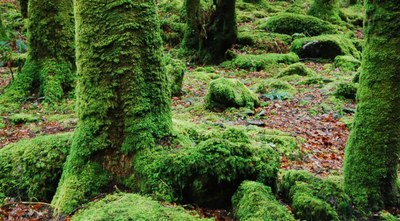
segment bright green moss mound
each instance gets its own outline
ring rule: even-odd
[[[313,0],[313,2],[308,13],[310,15],[336,24],[341,22],[341,19],[339,15],[339,0]]]
[[[287,93],[290,95],[294,95],[292,94],[296,93],[296,89],[290,84],[286,81],[285,81],[278,79],[268,79],[259,84],[257,91],[259,93],[268,94],[272,93],[270,94],[277,93],[275,94],[282,93]]]
[[[0,41],[7,41],[8,39],[8,38],[5,27],[2,20],[1,15],[0,17]]]
[[[221,65],[228,68],[236,69],[237,68],[254,70],[260,70],[264,69],[267,65],[281,63],[290,64],[294,63],[299,62],[299,58],[295,53],[281,54],[269,53],[271,54],[264,54],[256,55],[248,54],[238,55],[231,61],[225,62]]]
[[[168,149],[162,148],[144,152],[135,158],[134,163],[135,172],[134,181],[129,185],[136,185],[139,191],[146,193],[152,193],[168,200],[184,202],[195,203],[203,206],[220,208],[225,207],[230,205],[230,199],[240,184],[245,180],[253,180],[266,184],[276,191],[277,174],[280,162],[278,156],[274,150],[267,145],[253,142],[249,143],[240,136],[233,136],[241,139],[227,139],[213,138],[202,142],[195,146],[187,146],[176,149]],[[223,133],[222,137],[232,137],[232,131]]]
[[[278,200],[275,197],[270,187],[266,186],[261,183],[256,182],[252,181],[244,181],[240,186],[235,194],[232,198],[232,202],[236,218],[242,221],[250,220],[254,220],[274,221],[278,220],[293,221],[295,220],[292,214],[291,215],[287,208],[280,204]]]
[[[304,171],[287,171],[283,177],[279,187],[281,195],[287,200],[292,203],[292,209],[296,218],[304,220],[349,220],[353,215],[353,209],[348,195],[344,193],[344,189],[335,182],[314,177],[311,173]]]
[[[312,58],[317,58],[328,59],[333,60],[336,56],[341,55],[349,55],[354,57],[358,59],[361,57],[360,52],[356,49],[351,40],[339,35],[320,35],[320,36],[300,38],[293,41],[291,46],[290,51],[298,54],[300,58],[305,58],[303,59]]]
[[[312,77],[316,75],[316,73],[311,69],[302,63],[297,63],[289,65],[287,68],[286,68],[281,71],[277,76],[279,78],[286,76],[295,75],[303,76],[307,76]]]
[[[296,33],[303,33],[309,36],[315,36],[323,34],[333,34],[338,33],[336,29],[333,25],[326,21],[316,18],[316,17],[298,14],[288,13],[282,13],[275,16],[268,18],[257,27],[270,32],[292,35]]]
[[[65,134],[41,136],[32,139],[19,141],[18,143],[8,145],[0,149],[0,192],[5,194],[6,196],[21,197],[20,199],[50,201],[55,192],[62,171],[62,167],[70,148],[72,139],[70,133]]]
[[[186,70],[186,66],[184,62],[178,59],[175,59],[167,55],[165,56],[164,57],[165,69],[168,77],[168,81],[170,86],[170,91],[172,96],[177,96],[181,95],[182,91],[182,86],[184,74]]]
[[[151,221],[155,220],[166,221],[200,220],[197,213],[185,211],[183,208],[170,205],[164,205],[148,197],[127,193],[119,193],[117,194],[109,195],[99,201],[90,203],[86,208],[80,211],[72,217],[71,221],[121,221],[130,220]],[[210,220],[208,219],[201,219],[202,220]]]
[[[361,63],[360,61],[356,59],[352,56],[336,56],[334,60],[334,66],[335,68],[339,68],[342,70],[351,71],[355,71],[360,67]]]
[[[358,87],[358,84],[354,83],[339,83],[336,88],[335,93],[334,91],[334,96],[338,98],[353,99],[353,100],[356,99],[356,95]]]
[[[205,96],[206,107],[210,109],[224,109],[230,107],[244,107],[253,108],[257,106],[259,102],[257,96],[244,85],[243,83],[236,79],[219,78],[210,82],[207,95]]]
[[[9,118],[10,123],[14,124],[27,123],[35,122],[40,121],[40,118],[41,117],[30,114],[19,113],[17,114],[11,115]]]
[[[247,46],[252,46],[257,47],[258,50],[262,50],[264,54],[266,52],[264,51],[276,53],[280,52],[285,51],[289,48],[292,41],[292,37],[290,35],[274,33],[269,33],[264,31],[250,30],[244,30],[239,32],[236,43],[240,45]]]

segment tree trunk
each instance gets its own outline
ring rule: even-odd
[[[359,89],[357,94],[358,104],[353,128],[346,148],[345,169],[345,188],[347,192],[353,199],[356,205],[362,209],[370,211],[377,211],[385,207],[397,206],[399,202],[399,191],[396,185],[400,147],[400,115],[399,111],[400,103],[400,57],[400,6],[396,0],[384,1],[374,1],[370,0],[366,2],[367,14],[364,28],[366,40],[363,52],[362,70]]]
[[[235,0],[213,0],[213,6],[210,12],[200,8],[200,0],[186,0],[185,5],[186,5],[187,23],[188,27],[185,34],[183,45],[188,54],[194,55],[195,60],[201,63],[213,63],[217,64],[224,60],[226,51],[235,43],[237,36],[237,29],[235,9]]]
[[[73,88],[73,75],[75,63],[74,52],[74,25],[72,13],[73,9],[71,0],[56,0],[51,2],[43,0],[29,0],[29,6],[28,42],[29,48],[27,60],[21,73],[18,74],[15,80],[10,87],[6,91],[2,99],[13,101],[20,101],[26,99],[30,92],[38,93],[48,101],[58,101],[68,92]]]
[[[309,15],[331,22],[336,24],[341,22],[341,19],[339,15],[339,1],[337,0],[314,0],[308,12]]]
[[[158,17],[154,0],[127,1],[113,0],[75,0],[77,67],[78,78],[77,95],[77,109],[79,121],[74,137],[71,151],[63,170],[63,174],[56,194],[52,202],[59,213],[69,213],[82,203],[86,202],[102,191],[109,191],[115,185],[120,185],[132,172],[132,157],[140,150],[151,148],[157,144],[167,141],[172,125],[170,110],[170,100],[167,77],[161,64],[162,52],[162,41],[160,34]]]
[[[28,18],[28,0],[19,0],[19,4],[21,13],[23,18]]]
[[[1,15],[0,18],[0,41],[6,41],[8,39],[5,27],[2,20]]]

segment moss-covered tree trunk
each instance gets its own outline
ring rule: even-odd
[[[203,63],[218,63],[224,60],[226,51],[235,43],[237,36],[237,29],[235,9],[235,0],[213,0],[211,9],[205,10],[201,8],[201,4],[199,0],[186,0],[185,4],[187,20],[187,27],[183,44],[184,50],[187,50],[188,54],[193,55],[196,61]]]
[[[308,12],[309,15],[334,23],[340,23],[341,19],[339,15],[339,0],[314,0]]]
[[[346,147],[345,168],[345,188],[347,192],[353,199],[356,205],[362,209],[375,211],[385,207],[389,207],[399,205],[399,191],[396,185],[400,147],[400,84],[400,37],[400,6],[397,0],[383,1],[376,1],[370,0],[366,2],[367,15],[364,27],[366,40],[363,52],[362,70],[359,89],[357,94],[358,104],[353,129]]]
[[[68,213],[81,204],[89,200],[100,192],[110,190],[114,184],[119,184],[132,173],[132,157],[140,150],[151,148],[157,144],[167,142],[172,123],[170,111],[170,100],[167,77],[161,65],[162,49],[162,40],[160,36],[158,17],[154,0],[142,0],[138,1],[130,0],[75,0],[77,68],[78,77],[77,94],[77,109],[79,122],[75,132],[71,151],[63,170],[63,174],[56,194],[52,202],[58,212]]]
[[[28,0],[19,0],[19,4],[21,13],[23,18],[27,18],[28,16]]]
[[[73,88],[73,77],[75,61],[74,54],[74,33],[73,6],[71,0],[56,0],[52,1],[40,0],[29,0],[29,7],[28,43],[29,45],[27,60],[23,68],[22,72],[18,74],[15,80],[12,84],[6,91],[2,99],[8,101],[20,101],[25,99],[30,93],[34,93],[44,97],[48,101],[58,101],[68,92]]]

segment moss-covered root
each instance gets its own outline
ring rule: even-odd
[[[97,194],[113,182],[118,184],[121,179],[130,175],[132,169],[131,164],[131,158],[139,150],[150,149],[157,144],[168,142],[172,123],[170,109],[170,97],[168,79],[162,65],[162,41],[160,35],[158,17],[154,0],[148,0],[139,2],[131,0],[122,1],[118,0],[107,1],[101,0],[76,0],[75,4],[77,65],[78,69],[77,108],[79,120],[75,133],[70,154],[64,167],[63,175],[55,196],[52,202],[58,212],[68,213]]]
[[[72,137],[69,133],[65,134],[41,136],[28,140],[24,140],[11,144],[0,149],[0,192],[11,197],[19,197],[24,200],[34,200],[49,201],[55,193],[60,176],[61,178],[62,167],[70,148]]]
[[[395,64],[400,64],[400,37],[398,33],[400,26],[400,6],[396,0],[388,1],[366,1],[367,15],[365,26],[365,32],[366,40],[363,52],[362,69],[359,88],[357,94],[358,104],[352,132],[348,141],[345,153],[345,190],[352,197],[355,204],[362,209],[376,211],[384,207],[399,206],[399,191],[396,185],[396,181],[398,174],[398,162],[400,150],[400,116],[397,111],[400,106],[400,66]]]
[[[191,221],[198,220],[211,221],[211,219],[200,219],[198,215],[194,212],[190,212],[186,211],[182,208],[171,205],[164,205],[148,197],[127,193],[118,193],[120,194],[107,195],[104,199],[88,204],[86,208],[80,211],[72,217],[71,221],[107,221],[112,220],[116,221],[121,220],[132,220],[151,221],[155,220],[168,221]]]
[[[58,101],[73,88],[74,68],[75,63],[74,52],[74,23],[72,14],[73,6],[71,0],[59,0],[50,2],[43,0],[29,0],[28,44],[30,45],[26,62],[21,73],[16,76],[16,80],[12,82],[11,86],[5,92],[1,99],[7,102],[19,102],[25,98],[31,93],[38,93],[48,101]],[[21,4],[27,2],[21,0]]]
[[[339,15],[339,0],[313,0],[313,2],[308,13],[309,15],[334,23],[340,23],[341,19]]]
[[[216,109],[225,109],[229,107],[247,107],[252,109],[257,106],[258,106],[259,102],[258,97],[243,84],[243,83],[236,79],[219,78],[210,82],[208,92],[205,98],[206,107],[213,110]]]
[[[252,220],[275,221],[294,221],[295,219],[288,209],[279,203],[279,202],[275,197],[270,187],[266,186],[261,183],[256,182],[252,181],[244,181],[240,186],[235,194],[232,198],[232,203],[235,215],[239,220],[243,221]]]

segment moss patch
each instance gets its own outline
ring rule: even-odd
[[[178,59],[173,58],[168,55],[167,54],[164,58],[165,70],[167,74],[170,87],[170,92],[172,96],[177,96],[181,95],[182,91],[182,86],[184,75],[186,70],[186,66],[184,62]]]
[[[259,102],[257,96],[244,85],[243,83],[236,79],[231,79],[222,78],[211,81],[209,87],[208,92],[205,98],[206,107],[210,109],[224,109],[228,107],[244,107],[253,108],[257,106]]]
[[[281,63],[290,64],[295,63],[299,61],[299,57],[295,54],[293,53],[283,54],[279,54],[272,53],[268,54],[263,54],[257,55],[247,54],[239,55],[231,61],[225,62],[221,64],[223,67],[235,69],[238,68],[245,69],[249,69],[254,71],[257,70],[261,70],[265,68],[268,64],[274,64]]]
[[[8,118],[10,122],[11,123],[13,124],[28,123],[40,121],[40,118],[41,117],[30,114],[18,113],[20,114],[16,114],[12,115]]]
[[[22,198],[20,199],[50,201],[55,192],[62,170],[63,164],[69,151],[72,139],[70,134],[65,134],[41,136],[28,140],[23,140],[16,143],[8,145],[0,149],[0,191],[7,196],[17,196]]]
[[[277,94],[282,94],[287,93],[288,96],[291,96],[296,93],[296,89],[290,84],[286,81],[284,81],[280,79],[267,79],[259,84],[257,90],[258,93],[267,94],[272,94],[270,95]]]
[[[150,221],[154,220],[171,221],[177,221],[186,220],[190,221],[195,220],[200,220],[199,216],[195,213],[186,211],[183,208],[171,205],[164,205],[148,197],[127,193],[119,193],[117,194],[109,195],[99,201],[88,204],[86,208],[80,211],[72,217],[71,221],[104,221],[113,220],[117,221],[128,220],[137,220]],[[203,220],[211,220],[209,219],[200,219]]]
[[[276,77],[280,78],[281,77],[293,75],[306,76],[311,77],[316,76],[316,73],[311,69],[302,63],[297,63],[290,65],[281,71]]]
[[[360,67],[361,63],[360,61],[356,59],[352,56],[336,56],[334,60],[334,67],[336,68],[340,68],[341,70],[350,71],[355,71]]]
[[[293,221],[295,220],[292,214],[288,210],[287,208],[280,204],[278,200],[275,197],[270,187],[266,186],[261,183],[256,182],[252,181],[244,181],[240,186],[235,194],[232,198],[232,202],[235,215],[239,220],[256,220],[273,221],[278,220]]]

